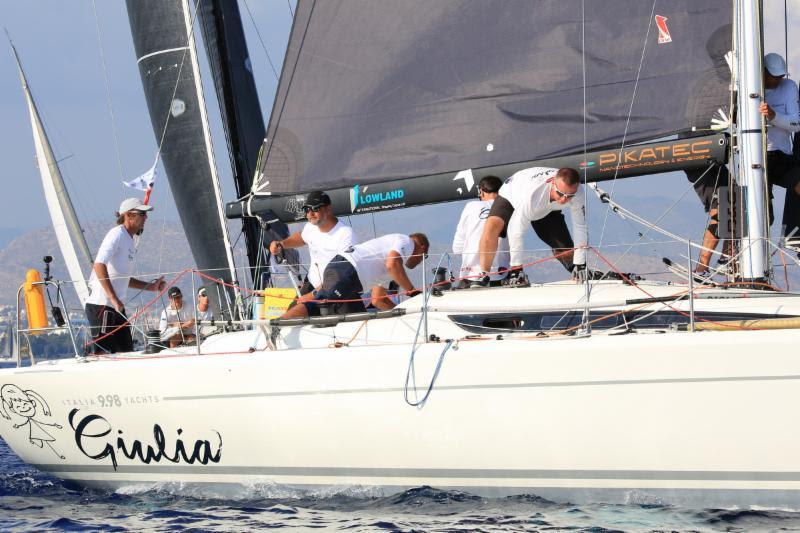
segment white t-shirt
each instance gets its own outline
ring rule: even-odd
[[[178,333],[179,333],[181,328],[170,324],[181,323],[193,317],[188,317],[184,309],[175,309],[170,306],[161,312],[159,324],[159,329],[161,332],[161,340],[166,340]],[[192,328],[193,329],[183,331],[186,334],[194,334],[196,329]]]
[[[571,212],[572,236],[576,248],[573,260],[574,264],[585,264],[586,250],[581,246],[587,246],[588,234],[585,217],[584,192],[579,188],[575,197],[564,205],[550,200],[551,181],[559,169],[544,167],[534,167],[517,172],[509,177],[499,191],[499,195],[505,198],[511,203],[515,210],[508,224],[507,232],[511,256],[511,265],[523,264],[524,235],[531,222],[543,218],[553,211],[561,211],[569,208]]]
[[[183,308],[179,309],[175,309],[170,306],[163,310],[160,317],[159,325],[159,329],[163,333],[169,326],[171,324],[178,322],[182,322],[185,320],[183,316],[185,313]]]
[[[789,155],[792,155],[792,133],[800,131],[800,105],[798,101],[798,88],[794,81],[787,78],[783,78],[776,89],[765,89],[765,101],[775,112],[775,117],[768,122],[767,135],[767,151],[781,151]]]
[[[389,234],[351,247],[347,250],[340,252],[342,256],[350,262],[356,270],[364,291],[369,291],[373,285],[379,284],[388,274],[385,263],[390,251],[396,251],[401,257],[404,264],[414,251],[414,241],[406,235],[400,234]]]
[[[212,308],[209,306],[205,311],[201,311],[198,306],[197,313],[197,319],[202,322],[211,321],[213,317]],[[207,335],[217,330],[217,328],[208,324],[200,326],[200,334]],[[197,334],[197,325],[195,325],[194,333]]]
[[[308,271],[308,280],[315,288],[320,286],[325,268],[332,258],[345,249],[358,242],[352,228],[339,222],[327,232],[323,232],[315,225],[306,223],[301,233],[302,240],[308,245],[310,260]]]
[[[479,275],[481,271],[480,265],[479,244],[489,212],[494,200],[477,200],[468,202],[464,207],[453,240],[452,248],[454,253],[461,254],[462,258],[460,272],[456,277],[460,278]],[[501,267],[509,268],[509,247],[507,238],[501,238],[498,242],[497,252],[491,267],[491,272],[497,272]],[[502,279],[503,275],[491,275],[492,280]]]
[[[123,225],[117,225],[106,234],[101,244],[94,263],[101,263],[106,265],[111,284],[118,299],[124,303],[126,299],[129,280],[133,267],[136,250],[133,238],[128,232]],[[90,295],[86,303],[113,307],[93,269],[89,281]]]
[[[197,312],[197,316],[198,320],[205,321],[209,321],[212,319],[213,315],[210,305],[205,311],[201,311],[198,306]]]

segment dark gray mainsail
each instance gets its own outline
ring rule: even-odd
[[[665,0],[654,3],[635,0],[474,0],[405,0],[300,0],[268,129],[259,192],[274,194],[302,193],[316,189],[351,189],[422,176],[439,176],[457,171],[545,159],[652,139],[708,127],[712,113],[730,102],[725,51],[730,50],[731,8],[730,0]]]
[[[192,29],[192,18],[188,3],[184,0],[127,0],[127,7],[134,45],[145,94],[156,139],[174,198],[198,270],[228,282],[236,281],[235,271],[230,243],[224,219],[216,214],[221,213],[222,199],[218,181],[198,69]],[[215,291],[210,292],[213,307],[220,305]]]

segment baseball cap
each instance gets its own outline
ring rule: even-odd
[[[149,205],[143,204],[142,201],[136,198],[126,198],[120,205],[118,213],[121,215],[122,214],[132,210],[136,210],[145,212],[153,209],[153,207]]]
[[[198,296],[207,296],[207,292],[205,287],[201,287],[198,291]]]
[[[308,207],[317,207],[323,205],[330,205],[331,203],[330,197],[325,193],[321,191],[315,191],[308,194],[302,207],[310,206]]]
[[[783,57],[776,53],[769,53],[764,56],[763,64],[766,69],[772,76],[779,77],[787,75],[786,63]]]
[[[170,288],[168,292],[168,296],[171,298],[178,295],[182,295],[182,294],[181,290],[176,286],[174,286]]]

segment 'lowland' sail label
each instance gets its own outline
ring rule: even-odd
[[[405,190],[401,188],[396,188],[389,190],[381,190],[380,185],[375,186],[372,191],[367,192],[371,186],[365,186],[362,190],[359,185],[355,185],[350,191],[350,209],[351,213],[359,213],[385,209],[396,208],[405,206]]]

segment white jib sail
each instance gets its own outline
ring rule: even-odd
[[[12,46],[17,63],[30,116],[32,126],[37,162],[41,177],[46,201],[60,249],[80,302],[83,307],[89,295],[84,269],[91,269],[92,258],[64,183],[31,93],[16,51]]]

